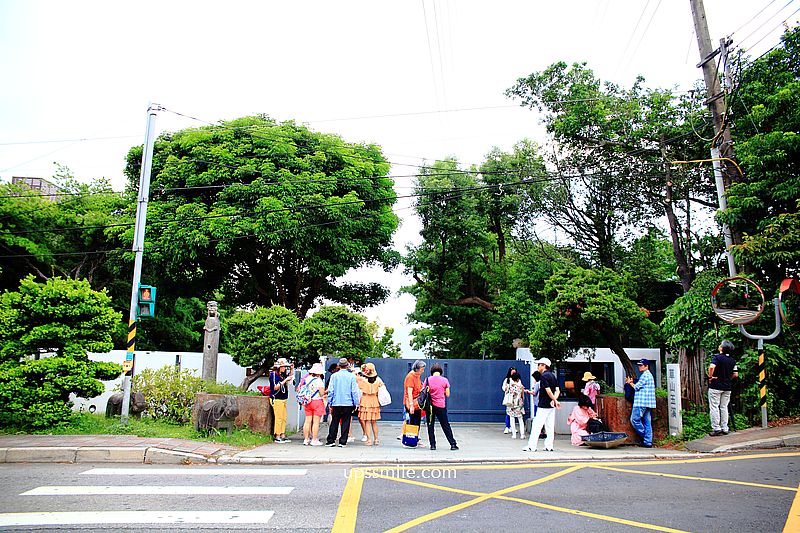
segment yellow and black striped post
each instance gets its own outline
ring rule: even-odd
[[[758,365],[757,369],[759,378],[759,404],[761,409],[762,421],[762,428],[767,428],[767,395],[766,376],[765,353],[763,339],[758,339]]]
[[[131,376],[134,364],[134,356],[136,340],[136,327],[137,323],[136,320],[129,320],[126,360],[123,363],[123,370],[126,375]]]

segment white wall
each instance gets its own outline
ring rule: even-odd
[[[177,356],[181,368],[190,370],[199,378],[202,374],[202,362],[203,354],[198,352],[137,351],[135,372],[145,369],[159,369],[165,366],[175,366]],[[239,386],[245,378],[246,370],[234,362],[229,354],[220,353],[218,357],[217,376],[217,383],[223,383],[227,382]],[[116,388],[122,389],[122,376],[114,380],[103,382],[105,386],[105,392],[98,396],[86,399],[72,396],[75,410],[88,410],[90,406],[95,405],[96,412],[104,413],[108,399],[114,392]],[[125,359],[127,351],[123,350],[114,350],[107,353],[90,353],[89,358],[94,361],[111,362],[121,364]],[[262,376],[251,385],[250,390],[256,391],[256,386],[268,385],[268,378]]]

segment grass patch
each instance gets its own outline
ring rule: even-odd
[[[148,418],[137,419],[130,416],[127,426],[121,426],[119,418],[107,418],[103,415],[86,413],[77,413],[67,425],[31,432],[33,434],[58,435],[134,435],[140,437],[165,438],[174,438],[213,442],[243,448],[250,448],[273,442],[272,436],[254,432],[246,428],[235,428],[229,436],[225,431],[218,433],[212,432],[208,434],[195,431],[191,424],[176,424]],[[29,433],[10,428],[2,428],[0,434],[10,434]]]

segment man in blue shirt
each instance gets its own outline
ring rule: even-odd
[[[633,405],[630,420],[632,425],[642,439],[642,447],[651,448],[653,438],[651,416],[651,412],[656,406],[655,386],[653,376],[649,370],[650,363],[648,359],[642,359],[637,362],[640,374],[638,381],[634,384],[634,380],[630,376],[626,378],[626,383],[633,385],[635,392]]]
[[[349,362],[346,358],[341,358],[338,363],[339,370],[331,376],[327,391],[329,405],[331,409],[331,418],[326,445],[330,447],[336,446],[337,432],[341,421],[342,429],[338,446],[343,447],[347,445],[352,413],[355,407],[359,405],[361,394],[355,375],[348,370]]]

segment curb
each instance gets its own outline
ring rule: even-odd
[[[217,458],[186,452],[181,452],[153,447],[16,447],[14,448],[0,448],[0,464],[7,463],[124,463],[151,464],[179,464],[202,463],[217,463]]]
[[[635,456],[620,454],[608,455],[604,454],[576,457],[562,457],[550,455],[546,457],[525,459],[513,458],[482,459],[478,458],[450,459],[412,458],[408,460],[371,458],[348,459],[344,458],[339,459],[335,458],[311,461],[292,458],[280,458],[221,456],[216,459],[216,464],[269,465],[307,465],[311,464],[336,465],[399,465],[403,466],[438,465],[456,466],[461,464],[482,465],[502,464],[519,465],[547,462],[591,462],[603,460],[623,461],[685,459],[700,458],[709,455],[704,453],[665,454],[653,453],[655,454]]]
[[[687,448],[694,452],[707,453],[723,453],[741,450],[754,449],[771,449],[783,447],[796,447],[800,446],[800,434],[791,434],[788,435],[755,440],[732,444],[717,446],[710,445],[703,442],[699,442],[687,443]]]

